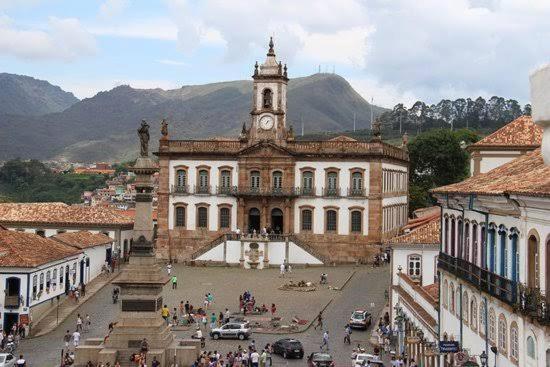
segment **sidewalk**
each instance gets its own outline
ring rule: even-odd
[[[75,303],[73,299],[66,297],[63,301],[59,303],[59,319],[57,316],[57,306],[52,308],[37,324],[32,327],[30,334],[30,338],[42,336],[49,333],[70,316],[83,304],[93,297],[96,293],[109,283],[120,274],[120,270],[116,272],[108,275],[103,274],[96,277],[96,278],[86,285],[86,295],[80,298],[79,303]]]

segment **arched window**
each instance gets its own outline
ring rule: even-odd
[[[327,175],[327,188],[330,190],[336,190],[338,187],[338,173],[336,172],[328,172]]]
[[[302,174],[302,193],[305,194],[311,194],[313,190],[313,172],[309,171],[304,171]]]
[[[326,211],[326,231],[329,232],[336,232],[337,230],[337,211],[332,209]]]
[[[481,230],[481,250],[480,248],[481,254],[481,259],[480,257],[481,263],[481,268],[486,269],[487,269],[487,246],[486,241],[487,243],[486,227],[482,225]]]
[[[490,341],[494,343],[496,342],[496,314],[493,308],[490,308],[489,313],[489,334],[488,336]]]
[[[205,169],[201,169],[203,170],[199,170],[199,193],[207,193],[209,190],[209,171]]]
[[[260,172],[258,171],[251,171],[250,174],[250,187],[253,189],[259,189],[260,185]]]
[[[464,236],[463,257],[466,261],[470,261],[470,224],[471,223],[467,222],[464,225]]]
[[[477,328],[477,316],[478,310],[477,301],[475,297],[472,297],[470,309],[470,326],[472,330],[476,330]]]
[[[468,324],[470,320],[469,317],[469,297],[467,292],[465,291],[463,292],[462,303],[462,318],[464,321],[464,323]]]
[[[223,189],[227,189],[230,188],[231,184],[231,171],[229,170],[222,170],[220,173],[220,185]]]
[[[407,268],[407,273],[410,277],[414,279],[418,279],[421,277],[422,273],[422,259],[420,255],[416,254],[410,254],[412,255],[408,255]]]
[[[64,280],[63,269],[63,267],[60,267],[59,272],[59,283],[62,284],[63,284]]]
[[[36,299],[36,295],[38,291],[37,287],[38,287],[37,283],[38,283],[37,279],[37,275],[33,275],[32,282],[32,293],[33,299]]]
[[[499,270],[497,270],[497,265],[496,260],[497,262],[496,233],[496,229],[494,223],[490,223],[492,224],[489,227],[488,234],[489,244],[488,242],[489,250],[489,269],[490,271],[495,273]]]
[[[272,174],[272,185],[273,189],[282,189],[282,181],[283,175],[281,171],[274,171]]]
[[[451,218],[451,229],[450,233],[451,239],[451,256],[455,257],[456,255],[456,220],[453,218]]]
[[[445,217],[444,224],[444,236],[443,240],[445,244],[445,253],[448,254],[449,254],[449,218],[447,217]]]
[[[178,227],[185,227],[186,225],[186,208],[183,206],[177,206],[175,209],[175,226]]]
[[[478,263],[478,240],[479,242],[478,235],[478,227],[477,223],[473,223],[472,228],[472,260],[471,262],[476,265],[480,265]]]
[[[510,241],[511,273],[511,279],[516,282],[519,280],[519,261],[518,238],[518,233],[517,228],[511,228],[509,237]]]
[[[487,323],[486,316],[486,306],[484,301],[480,299],[479,314],[479,321],[480,319],[479,328],[479,332],[484,335],[486,332],[486,321]]]
[[[272,106],[272,90],[267,88],[263,90],[263,108],[271,108]]]
[[[526,344],[527,356],[533,359],[537,358],[536,357],[536,346],[534,338],[532,336],[528,336],[526,342]]]
[[[185,170],[181,169],[176,171],[176,185],[179,187],[185,187],[187,184],[187,173]]]
[[[357,192],[361,192],[363,188],[363,174],[360,172],[353,172],[351,177],[352,183],[351,181],[352,186],[352,190]]]
[[[49,269],[46,274],[46,289],[49,289],[51,285],[51,272]]]
[[[362,231],[362,212],[359,210],[355,210],[351,211],[351,232],[354,233],[361,233]]]
[[[39,289],[41,292],[44,288],[44,273],[40,273],[40,280]]]
[[[509,277],[508,260],[509,254],[509,250],[507,242],[507,232],[505,227],[501,225],[498,231],[499,236],[500,258],[499,272],[502,277]]]
[[[530,235],[528,242],[528,263],[527,267],[528,271],[527,285],[531,288],[539,288],[540,285],[539,278],[539,242],[538,238],[534,235]]]
[[[443,284],[443,298],[442,296],[443,306],[446,308],[448,308],[448,283],[446,279]]]
[[[225,207],[221,208],[219,213],[220,217],[220,228],[225,229],[230,228],[230,209]]]
[[[512,322],[510,329],[510,356],[518,362],[519,362],[519,338],[518,327],[516,322]]]
[[[499,315],[498,326],[498,349],[499,353],[506,355],[507,347],[507,334],[508,328],[505,316],[502,314]]]
[[[304,231],[311,231],[312,229],[312,210],[310,209],[303,209],[301,212],[301,230]]]
[[[57,285],[57,269],[56,267],[53,271],[52,279],[52,283],[54,286]]]
[[[463,223],[462,219],[459,218],[457,221],[457,249],[456,256],[460,258],[464,258],[463,237]]]
[[[461,297],[460,296],[461,294],[459,285],[457,284],[455,299],[455,308],[456,316],[459,317],[460,317],[461,310],[461,306],[462,306],[460,302]]]
[[[455,292],[454,285],[451,281],[450,285],[449,294],[450,298],[449,303],[450,312],[453,314],[455,314]]]
[[[197,210],[197,227],[200,228],[208,228],[208,209],[205,207],[199,207]]]

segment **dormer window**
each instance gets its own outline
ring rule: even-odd
[[[270,109],[268,108],[272,108],[272,91],[269,89],[264,89],[263,92],[263,108]]]

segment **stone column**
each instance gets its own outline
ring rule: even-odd
[[[289,234],[290,232],[290,213],[290,204],[289,199],[285,199],[284,208],[283,230],[284,235],[285,234]]]
[[[240,258],[239,260],[241,269],[242,268],[244,268],[244,260],[245,262],[244,255],[244,242],[242,239],[240,242]]]
[[[289,262],[289,238],[287,237],[285,237],[285,260],[288,264]]]
[[[263,199],[262,202],[262,209],[261,218],[260,229],[263,227],[267,227],[269,221],[268,204],[266,199]]]
[[[227,237],[225,237],[223,244],[223,262],[226,263],[227,263]]]
[[[269,246],[269,241],[264,241],[264,245],[263,256],[264,254],[263,263],[264,263],[263,267],[264,269],[269,267],[269,250],[268,252]]]

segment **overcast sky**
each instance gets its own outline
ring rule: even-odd
[[[528,75],[535,67],[550,61],[550,0],[253,0],[203,0],[199,1],[179,0],[0,0],[0,71],[29,75],[52,82],[82,99],[121,84],[142,88],[175,88],[181,85],[250,78],[255,60],[264,61],[269,36],[274,35],[278,60],[288,63],[290,77],[310,75],[319,69],[344,76],[367,99],[388,108],[401,101],[409,105],[417,99],[435,103],[443,98],[473,97],[497,95],[517,99],[523,103],[528,102]]]

